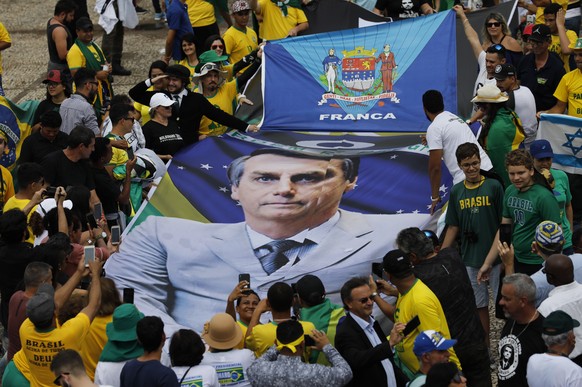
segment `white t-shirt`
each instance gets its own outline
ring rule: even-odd
[[[479,149],[481,161],[481,170],[491,170],[493,166],[488,156],[478,143],[477,139],[467,124],[461,119],[455,115],[447,111],[443,111],[442,113],[438,114],[428,128],[426,136],[427,144],[430,150],[442,150],[444,162],[453,178],[453,184],[457,184],[465,179],[464,173],[458,165],[455,153],[459,145],[469,142],[477,145]]]
[[[251,386],[246,373],[247,369],[255,359],[254,353],[248,349],[233,350],[226,352],[206,352],[200,365],[208,365],[213,367],[216,371],[221,386]]]
[[[120,375],[124,365],[127,363],[125,362],[105,362],[99,361],[96,367],[94,380],[96,384],[101,385],[110,385],[114,387],[120,387]]]
[[[496,80],[494,78],[488,79],[486,67],[486,51],[481,51],[478,58],[478,64],[479,72],[475,82],[474,91],[473,95],[475,96],[477,94],[477,90],[481,87],[489,83],[496,84]]]
[[[172,367],[172,369],[176,374],[179,383],[182,379],[181,385],[186,387],[191,386],[216,387],[220,386],[217,374],[213,367],[205,365],[197,365],[199,366],[188,367],[186,366]]]
[[[574,282],[556,287],[549,292],[549,297],[541,303],[541,304],[538,308],[539,313],[545,317],[546,317],[552,312],[558,310],[566,312],[574,319],[578,320],[582,319],[582,284],[575,281]],[[570,355],[572,359],[582,354],[582,327],[575,327],[574,331],[576,338],[576,344],[574,349]]]
[[[582,386],[582,368],[567,358],[562,356],[555,356],[544,353],[532,355],[528,361],[527,366],[527,380],[530,387],[553,387],[576,386]]]
[[[524,142],[527,149],[534,140],[535,140],[538,128],[538,122],[536,116],[536,110],[535,99],[530,89],[524,86],[520,86],[517,90],[513,90],[515,102],[515,108],[514,110],[521,120],[525,133],[526,137]]]

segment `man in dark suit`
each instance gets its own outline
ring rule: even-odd
[[[162,77],[168,78],[168,87],[165,93],[176,102],[177,109],[173,109],[172,119],[176,121],[180,129],[181,135],[187,145],[191,144],[199,140],[199,132],[200,121],[203,115],[225,126],[242,131],[256,132],[260,129],[255,125],[249,125],[245,122],[225,112],[211,104],[202,94],[191,92],[187,87],[190,81],[190,71],[185,67],[181,65],[170,65],[167,69],[165,74],[152,79],[148,79],[135,85],[129,92],[130,97],[140,103],[149,106],[151,98],[156,91],[148,91],[149,87]]]
[[[338,326],[335,340],[337,349],[351,367],[354,377],[348,386],[382,385],[387,386],[405,386],[407,379],[393,363],[393,347],[401,341],[403,337],[401,333],[405,326],[402,322],[395,324],[390,334],[390,341],[386,340],[386,335],[372,316],[372,312],[374,303],[373,298],[378,297],[377,293],[373,293],[366,278],[356,277],[347,281],[342,287],[340,292],[343,304],[348,313],[345,318]]]

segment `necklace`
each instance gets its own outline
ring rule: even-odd
[[[538,314],[537,309],[536,311],[525,327],[519,334],[515,335],[516,338],[519,338],[527,329],[532,321],[538,316]],[[515,324],[516,321],[514,320],[510,331],[510,335],[512,335]]]

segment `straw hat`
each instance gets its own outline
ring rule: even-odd
[[[498,87],[491,83],[489,83],[479,88],[477,92],[477,96],[472,99],[471,102],[476,103],[501,103],[506,101],[509,99],[506,93],[502,93]]]
[[[210,347],[218,349],[231,349],[241,342],[242,336],[242,331],[240,327],[233,318],[232,316],[226,313],[218,313],[212,317],[212,319],[205,324],[203,334],[201,336]]]

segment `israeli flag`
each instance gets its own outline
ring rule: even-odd
[[[582,174],[582,118],[579,118],[566,115],[554,114],[542,114],[540,120],[537,138],[549,140],[554,153],[553,163],[552,167],[573,174]]]

